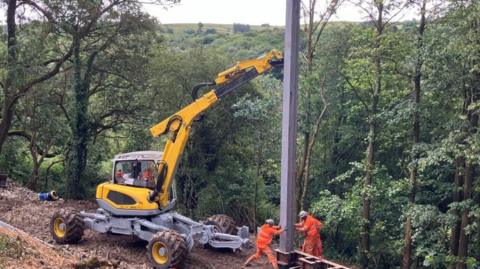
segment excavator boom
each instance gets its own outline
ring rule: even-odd
[[[168,135],[164,149],[163,156],[158,167],[158,176],[156,180],[156,187],[154,191],[150,193],[149,200],[158,202],[161,208],[165,208],[169,206],[170,188],[173,181],[178,163],[190,134],[191,129],[191,125],[200,114],[212,106],[224,96],[245,84],[259,75],[263,74],[278,66],[283,66],[283,54],[275,49],[258,58],[236,62],[234,66],[218,74],[214,82],[201,84],[193,88],[192,94],[194,101],[163,121],[157,124],[150,129],[152,136],[157,137],[163,135]],[[197,94],[200,89],[208,86],[213,88],[202,96],[198,98]]]

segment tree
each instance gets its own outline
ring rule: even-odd
[[[67,191],[68,196],[74,198],[80,198],[83,192],[80,183],[86,167],[88,144],[101,133],[114,128],[134,114],[141,104],[135,96],[135,89],[143,84],[142,76],[133,77],[132,75],[143,75],[147,73],[141,71],[143,63],[141,56],[133,54],[135,50],[125,52],[125,48],[139,41],[132,38],[133,34],[141,37],[143,32],[152,29],[152,23],[150,19],[139,11],[140,7],[138,1],[118,0],[108,0],[96,2],[84,1],[61,1],[47,1],[41,4],[31,3],[51,21],[60,27],[71,40],[72,44],[72,87],[74,99],[72,105],[65,115],[68,121],[72,136],[69,143],[69,150],[66,158],[68,186]],[[101,108],[95,110],[91,102],[100,96],[104,96],[106,101]],[[119,98],[126,98],[134,102],[115,102]],[[113,94],[116,89],[122,89],[125,95]],[[141,46],[135,45],[137,50],[143,50]],[[119,66],[128,67],[119,70]]]
[[[54,27],[42,27],[38,35],[33,39],[20,40],[17,38],[18,34],[17,23],[17,9],[22,6],[27,9],[32,2],[28,1],[6,0],[7,8],[7,14],[6,18],[7,30],[7,43],[6,48],[7,52],[5,64],[6,71],[2,85],[3,103],[0,124],[0,152],[7,137],[13,121],[15,107],[21,97],[31,90],[35,85],[48,80],[54,76],[60,71],[62,66],[70,57],[73,51],[71,46],[60,43],[51,42],[49,34],[54,34],[56,30]],[[48,43],[54,47],[43,46]]]
[[[13,130],[9,132],[10,134],[21,135],[29,141],[28,147],[30,152],[33,165],[31,178],[26,186],[36,191],[39,187],[40,171],[42,164],[49,158],[53,158],[63,153],[61,150],[66,141],[62,135],[57,131],[67,128],[66,123],[64,118],[57,116],[62,114],[60,108],[54,101],[55,86],[50,91],[40,86],[54,86],[53,79],[47,83],[43,83],[38,85],[35,90],[30,91],[21,101],[17,109],[17,115],[19,119],[20,130]]]
[[[458,260],[456,265],[456,269],[462,269],[467,268],[467,259],[469,255],[469,246],[470,236],[467,230],[472,220],[469,213],[473,210],[471,206],[473,203],[473,191],[475,172],[478,166],[477,159],[475,156],[477,152],[472,144],[478,130],[479,117],[476,111],[477,104],[480,91],[480,72],[478,68],[480,65],[480,59],[471,55],[479,55],[480,51],[480,30],[479,32],[480,21],[479,16],[480,6],[478,2],[465,3],[459,3],[454,8],[454,14],[463,17],[465,21],[464,27],[458,40],[457,41],[468,49],[460,51],[463,61],[463,66],[466,70],[465,75],[462,79],[464,83],[462,88],[464,97],[462,113],[466,123],[462,130],[464,137],[464,142],[467,146],[464,150],[461,163],[463,170],[463,203],[467,205],[461,212],[461,217],[460,232],[458,238]]]
[[[422,0],[420,3],[420,18],[417,35],[415,65],[413,75],[409,77],[413,80],[414,87],[413,110],[412,142],[412,161],[410,169],[410,190],[408,198],[408,206],[410,211],[412,210],[415,200],[417,184],[419,151],[420,135],[420,115],[419,108],[420,104],[421,88],[423,58],[424,40],[424,35],[426,23],[426,8],[427,0]],[[408,213],[405,225],[405,243],[403,253],[403,262],[402,269],[409,269],[411,264],[412,246],[412,215]]]
[[[308,6],[303,5],[303,11],[306,22],[304,28],[307,38],[306,51],[304,52],[305,56],[305,77],[308,82],[304,87],[305,95],[303,99],[305,116],[304,114],[305,127],[302,128],[303,132],[303,152],[300,158],[296,174],[296,183],[302,188],[297,188],[299,191],[299,201],[298,199],[299,208],[303,210],[306,205],[305,201],[308,188],[310,173],[310,162],[314,146],[318,135],[327,109],[328,103],[325,94],[325,85],[326,75],[321,76],[324,81],[319,81],[314,77],[319,76],[313,71],[316,66],[314,62],[315,57],[320,45],[320,39],[328,22],[342,3],[344,1],[338,0],[333,0],[325,2],[327,6],[326,10],[320,12],[318,22],[316,19],[319,7],[319,3],[315,0],[308,0]],[[322,109],[315,115],[314,122],[312,122],[312,103],[317,101],[312,99],[312,92],[317,89],[319,98],[322,104]]]
[[[451,231],[449,235],[449,249],[445,249],[443,258],[438,263],[449,266],[449,268],[466,268],[468,263],[472,264],[473,253],[470,248],[471,244],[472,225],[476,221],[471,216],[476,207],[474,201],[475,170],[478,164],[477,158],[473,157],[477,154],[474,140],[477,135],[478,117],[474,116],[478,93],[478,74],[475,70],[478,63],[472,55],[478,53],[478,40],[475,26],[478,15],[478,9],[473,2],[457,2],[450,5],[445,9],[446,13],[437,21],[434,34],[435,43],[429,44],[431,50],[441,48],[439,53],[430,53],[426,71],[430,78],[427,85],[439,91],[443,97],[438,99],[436,93],[431,97],[441,101],[442,107],[438,110],[441,115],[429,117],[440,127],[434,128],[430,127],[437,136],[425,159],[440,167],[446,162],[451,171],[448,184],[452,191],[447,199],[448,203],[448,216],[451,220],[447,228]],[[449,38],[439,37],[441,33]],[[427,257],[429,263],[434,259]],[[441,116],[443,123],[439,122]]]
[[[203,31],[204,26],[203,23],[199,22],[197,25],[197,33],[202,33]]]
[[[382,90],[382,80],[385,78],[383,72],[384,50],[382,43],[386,29],[391,24],[391,20],[408,4],[408,1],[356,1],[355,4],[365,12],[374,31],[372,39],[373,39],[371,56],[373,68],[373,79],[372,77],[370,100],[369,104],[364,103],[365,108],[368,112],[368,125],[369,129],[367,138],[368,144],[366,152],[365,165],[365,174],[363,186],[363,207],[362,214],[363,218],[360,247],[361,251],[360,255],[361,264],[362,268],[368,268],[370,261],[370,232],[372,224],[371,213],[371,201],[370,192],[375,166],[375,156],[377,149],[377,138],[379,130],[378,120],[380,109],[380,97]]]
[[[250,25],[246,24],[234,23],[233,26],[233,32],[236,33],[240,33],[249,32],[250,30]]]

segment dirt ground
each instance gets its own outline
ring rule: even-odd
[[[9,228],[7,229],[0,226],[0,268],[17,269],[17,268],[28,269],[43,268],[71,268],[73,265],[79,262],[70,256],[39,240],[34,238],[27,234]]]
[[[6,188],[0,188],[0,220],[9,224],[44,242],[48,245],[50,244],[64,254],[65,259],[78,261],[85,263],[97,259],[105,265],[101,268],[150,268],[146,255],[146,242],[128,236],[100,234],[86,229],[83,239],[76,245],[59,245],[54,242],[49,231],[50,218],[57,209],[64,207],[72,207],[79,210],[94,211],[98,207],[94,201],[66,201],[62,199],[54,202],[40,201],[37,194],[25,188],[19,186],[9,181]],[[201,246],[196,246],[189,255],[184,268],[215,269],[237,269],[242,268],[243,262],[253,253],[254,249],[242,252],[220,251],[206,249]],[[270,268],[265,257],[257,263],[247,268]],[[52,268],[45,263],[44,267],[39,263],[34,268]]]

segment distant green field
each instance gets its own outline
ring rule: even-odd
[[[248,29],[237,29],[234,34],[234,24],[202,24],[202,28],[199,32],[199,23],[185,23],[183,24],[161,24],[160,29],[165,40],[171,47],[182,51],[186,51],[190,49],[207,48],[215,49],[219,53],[223,55],[227,55],[233,59],[243,59],[255,57],[274,48],[279,49],[283,48],[284,32],[284,27],[280,26],[261,25],[249,25]],[[326,26],[327,31],[340,28],[352,26],[358,23],[344,22],[332,22]],[[240,24],[240,28],[246,26]]]
[[[175,33],[182,32],[186,30],[192,30],[196,31],[198,28],[198,23],[179,23],[175,24],[161,24],[161,26],[168,29],[172,29]],[[219,33],[224,34],[229,33],[233,33],[233,24],[213,24],[203,23],[203,30],[211,29],[215,29]],[[249,25],[252,31],[257,31],[279,29],[283,29],[285,26],[265,25]],[[328,27],[357,24],[362,22],[334,21],[336,22],[329,22]],[[397,23],[397,25],[401,25],[404,23]],[[301,29],[305,28],[301,24]]]
[[[180,24],[162,24],[163,27],[172,29],[176,32],[182,32],[188,29],[195,30],[197,30],[198,26],[198,23],[182,23]],[[219,33],[232,33],[233,31],[233,24],[203,24],[203,30],[210,29],[214,29]],[[268,26],[250,25],[251,30],[257,31],[260,30],[264,29],[283,28],[282,26]]]

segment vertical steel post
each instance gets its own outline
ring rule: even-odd
[[[280,251],[288,253],[294,251],[294,226],[296,215],[296,201],[295,197],[296,191],[296,185],[295,181],[296,173],[296,145],[297,123],[297,100],[298,78],[298,64],[300,20],[300,0],[286,0],[286,22],[285,33],[284,56],[283,106],[282,119],[282,140],[281,163],[281,190],[280,213],[280,223],[283,227],[287,228],[287,232],[283,233],[280,238]]]

